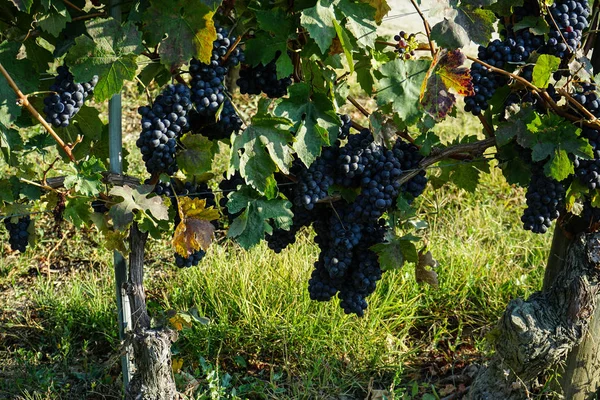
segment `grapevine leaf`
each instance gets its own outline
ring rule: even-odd
[[[29,13],[31,7],[33,3],[33,0],[11,0],[11,1],[20,12],[22,12]]]
[[[457,9],[458,12],[455,18],[455,22],[464,28],[471,40],[478,44],[486,45],[490,41],[492,33],[494,32],[494,24],[496,23],[497,19],[492,11],[466,5],[464,5]]]
[[[377,101],[378,105],[383,106],[391,104],[393,111],[397,113],[399,117],[407,123],[415,122],[422,114],[419,99],[423,81],[431,64],[431,60],[409,60],[405,61],[397,59],[383,65],[380,70],[384,77],[377,82]]]
[[[529,164],[525,162],[515,149],[514,146],[504,146],[499,148],[498,158],[502,161],[499,164],[507,183],[519,185],[524,187],[529,184],[531,173]]]
[[[538,87],[547,88],[551,77],[554,72],[558,70],[561,62],[560,58],[547,54],[543,54],[539,56],[533,69],[533,77],[532,84]]]
[[[307,9],[303,10],[301,17],[301,25],[308,31],[309,35],[317,44],[324,55],[331,45],[336,33],[333,22],[336,18],[331,0],[318,0],[315,6]]]
[[[304,83],[299,83],[289,87],[289,98],[282,100],[275,109],[275,114],[288,118],[292,121],[299,121],[296,127],[296,140],[292,146],[301,160],[308,166],[320,155],[322,146],[331,144],[337,137],[340,121],[336,114],[333,103],[324,93],[312,93],[308,84]]]
[[[152,192],[153,185],[143,185],[136,188],[132,188],[128,186],[116,186],[111,189],[109,193],[111,196],[122,197],[123,201],[117,202],[110,208],[109,213],[113,221],[115,229],[122,230],[126,228],[133,220],[134,216],[133,212],[137,210],[151,213],[153,217],[159,220],[168,220],[168,208],[164,205],[160,196],[148,197]]]
[[[9,179],[0,179],[0,204],[2,204],[2,202],[13,203],[16,199],[13,193],[13,188],[11,183]]]
[[[390,270],[399,269],[403,266],[405,262],[411,262],[416,263],[418,260],[418,253],[414,243],[413,244],[414,236],[407,236],[403,237],[395,237],[388,242],[377,244],[369,248],[377,254],[382,270]]]
[[[92,156],[89,160],[84,161],[77,164],[70,164],[74,170],[74,173],[66,176],[64,182],[64,186],[68,189],[75,188],[76,192],[85,196],[96,196],[101,192],[104,186],[102,182],[103,177],[101,172],[107,170],[101,161]]]
[[[444,18],[443,20],[432,27],[431,32],[432,39],[441,47],[449,49],[455,49],[464,47],[470,42],[468,34],[463,27],[448,19]]]
[[[514,7],[518,7],[523,6],[525,0],[499,0],[489,7],[491,10],[501,16],[512,16]]]
[[[418,284],[427,283],[437,289],[439,285],[438,276],[435,270],[439,265],[438,261],[434,259],[430,251],[425,252],[427,253],[418,253],[418,261],[415,265],[415,279]]]
[[[99,117],[99,111],[95,108],[84,105],[74,117],[68,127],[59,129],[55,129],[61,138],[68,143],[75,143],[78,139],[79,136],[95,141],[100,140],[102,131],[104,125]],[[89,149],[86,148],[78,149],[73,153],[76,157],[89,155]]]
[[[386,0],[365,0],[369,5],[375,9],[374,21],[379,25],[387,14],[391,9]]]
[[[108,231],[103,232],[104,236],[104,243],[105,247],[109,250],[117,251],[126,256],[129,252],[127,233],[128,232],[122,231],[106,230]]]
[[[79,228],[83,227],[84,225],[89,226],[91,219],[92,210],[90,206],[89,200],[85,198],[69,198],[65,204],[65,209],[63,215],[65,219],[69,221],[75,226]]]
[[[38,21],[41,29],[51,34],[52,36],[57,37],[60,33],[66,26],[67,22],[71,22],[71,17],[64,3],[60,2],[53,1],[47,12],[42,14]]]
[[[214,232],[214,225],[209,222],[219,218],[219,212],[211,207],[206,208],[206,199],[192,199],[188,197],[180,197],[178,200],[178,211],[181,217],[181,221],[177,226],[173,238],[173,245],[177,253],[184,257],[189,257],[192,253],[201,249],[206,250],[211,243]]]
[[[245,52],[246,60],[249,64],[254,65],[261,63],[265,65],[274,59],[279,51],[280,55],[276,62],[277,71],[277,75],[279,79],[289,76],[293,71],[293,64],[287,52],[287,36],[272,36],[265,32],[258,32],[254,38],[250,39],[246,42]]]
[[[377,26],[373,22],[376,10],[371,5],[357,2],[352,2],[349,0],[341,0],[337,5],[346,19],[345,27],[350,31],[360,46],[373,48],[375,43],[375,33]],[[333,23],[338,24],[338,23],[335,19]]]
[[[564,150],[560,149],[556,149],[549,162],[545,164],[544,169],[544,173],[548,176],[559,181],[566,179],[570,175],[574,173],[574,168],[572,163],[569,158],[568,153]]]
[[[36,43],[35,39],[25,40],[24,44],[26,51],[26,56],[27,60],[31,62],[36,70],[40,73],[44,73],[47,71],[49,64],[53,62],[55,58],[51,52],[47,49],[43,47]]]
[[[217,149],[217,145],[207,138],[201,135],[187,134],[181,138],[181,143],[185,149],[178,152],[176,158],[177,164],[178,166],[186,176],[200,175],[211,170],[212,162],[213,157]]]
[[[333,43],[338,42],[346,58],[351,73],[355,72],[354,71],[354,62],[352,56],[352,50],[346,30],[342,28],[336,20],[333,20],[333,22],[337,35],[338,40]]]
[[[448,51],[444,49],[440,49],[436,54],[421,88],[420,101],[423,106],[428,113],[439,120],[443,119],[454,106],[456,102],[454,94],[450,93],[450,89],[455,90],[459,95],[466,96],[473,94],[473,86],[470,77],[469,68],[462,66],[466,58],[464,54],[457,50]]]
[[[282,228],[287,229],[291,226],[293,214],[290,209],[291,203],[285,200],[279,199],[272,199],[268,200],[261,197],[257,192],[246,186],[237,191],[230,194],[227,206],[230,213],[235,213],[243,211],[232,223],[228,232],[228,236],[236,239],[243,248],[247,249],[259,243],[266,233],[272,233],[273,229],[272,224],[277,228]]]
[[[526,148],[530,148],[535,141],[535,134],[528,128],[528,124],[537,117],[531,108],[520,109],[517,114],[511,116],[509,121],[500,124],[496,130],[495,133],[498,146],[502,147],[511,141],[515,137],[518,144]]]
[[[95,74],[100,78],[94,90],[94,99],[101,102],[108,99],[113,95],[121,91],[125,80],[131,80],[135,77],[137,68],[137,52],[142,51],[141,40],[141,35],[137,30],[134,24],[129,22],[122,26],[115,19],[96,19],[85,22],[89,36],[81,36],[75,39],[75,44],[68,52],[66,59],[74,76],[76,81],[83,82],[91,80]]]
[[[21,137],[18,131],[13,129],[8,129],[0,124],[0,150],[4,157],[5,162],[10,165],[17,165],[19,161],[16,156],[15,151],[19,150],[23,148],[23,142]]]
[[[544,166],[544,171],[546,175],[561,182],[575,171],[572,163],[569,158],[569,153],[584,158],[593,158],[593,151],[591,146],[587,140],[579,136],[582,129],[573,129],[573,125],[561,117],[554,114],[547,115],[537,115],[527,126],[530,131],[535,134],[535,143],[531,146],[532,152],[532,160],[536,162],[548,159]]]
[[[7,71],[21,91],[26,94],[37,90],[37,79],[32,79],[36,74],[31,64],[25,60],[18,60],[17,56],[20,46],[18,42],[4,41],[0,46],[0,63]],[[17,97],[15,93],[8,83],[4,76],[0,76],[0,124],[7,127],[21,115],[21,108],[17,103]]]
[[[528,28],[530,32],[536,35],[544,35],[549,33],[549,26],[543,17],[531,16],[525,16],[518,22],[514,24],[513,29],[515,32],[519,30]]]
[[[293,139],[289,132],[280,127],[283,121],[290,122],[280,118],[265,118],[261,117],[252,119],[252,124],[242,134],[235,137],[231,150],[231,157],[230,172],[239,171],[246,181],[262,194],[266,193],[273,174],[278,168],[285,173],[289,173],[288,166],[292,161],[292,151],[288,144]]]
[[[213,42],[216,38],[216,31],[212,17],[214,13],[209,7],[194,0],[152,0],[150,8],[143,15],[145,24],[144,31],[153,42],[160,43],[159,52],[162,63],[171,68],[186,62],[193,57],[206,64],[210,63],[213,47]],[[166,38],[162,38],[166,32]]]

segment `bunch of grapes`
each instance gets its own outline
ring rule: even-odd
[[[521,218],[524,228],[535,233],[545,233],[551,225],[552,221],[558,218],[561,210],[564,206],[564,202],[566,190],[562,183],[546,176],[541,169],[536,169],[533,173],[526,194],[526,202],[527,206]]]
[[[543,51],[545,53],[554,55],[562,59],[566,59],[577,50],[581,42],[583,30],[589,26],[588,18],[590,14],[590,10],[587,0],[556,0],[549,7],[550,14],[547,17],[547,21],[550,27],[549,38]]]
[[[342,122],[342,124],[339,130],[337,139],[339,140],[343,140],[347,139],[349,134],[350,134],[350,129],[352,125],[352,121],[349,115],[345,114],[341,114],[343,115],[339,115]]]
[[[600,131],[586,127],[584,127],[582,131],[582,136],[588,140],[593,150],[594,157],[590,160],[582,159],[575,157],[574,162],[575,173],[581,182],[586,185],[589,189],[594,190],[600,187]]]
[[[139,108],[138,112],[142,117],[142,131],[136,143],[141,152],[148,172],[152,174],[164,173],[171,175],[178,169],[175,162],[176,142],[177,137],[189,130],[188,113],[192,108],[192,104],[188,87],[182,84],[172,85],[166,87],[156,99],[152,107],[144,106]]]
[[[405,59],[409,59],[415,55],[415,49],[417,46],[415,39],[415,34],[408,34],[404,31],[400,31],[399,34],[395,35],[394,39],[397,43],[395,51],[402,55]]]
[[[276,62],[281,53],[279,51],[273,60],[265,65],[261,63],[255,66],[244,66],[240,71],[240,77],[237,81],[241,94],[248,94],[257,95],[264,92],[269,98],[279,98],[286,95],[288,86],[293,82],[289,76],[278,80],[276,68]]]
[[[53,84],[49,89],[55,93],[50,94],[44,98],[44,112],[46,116],[46,121],[56,127],[67,127],[70,121],[83,105],[86,98],[91,95],[98,81],[98,76],[94,76],[90,81],[82,84],[74,82],[74,78],[65,65],[57,67],[57,75]]]
[[[228,37],[228,32],[225,28],[217,27],[217,37],[213,43],[213,48],[210,64],[205,64],[195,59],[191,59],[189,71],[191,75],[191,79],[190,83],[192,94],[192,99],[196,107],[197,112],[202,116],[207,117],[213,117],[226,99],[225,89],[224,85],[225,77],[230,67],[234,66],[244,60],[244,55],[238,47],[230,52],[231,47],[235,41],[235,37]],[[229,53],[227,59],[224,57]]]
[[[18,219],[15,223],[11,222],[11,218],[4,218],[4,224],[9,234],[9,243],[13,251],[19,251],[23,253],[26,249],[28,244],[29,236],[28,229],[32,219],[28,216],[18,217]]]

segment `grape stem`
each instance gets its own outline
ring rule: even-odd
[[[553,110],[556,114],[573,122],[577,122],[594,129],[600,130],[600,122],[594,117],[590,120],[582,120],[582,118],[563,111],[550,96],[545,90],[539,88],[520,76],[490,65],[472,56],[467,56],[468,59],[472,61],[480,64],[494,72],[510,77],[522,84],[533,92],[538,93],[542,98]],[[571,98],[570,102],[577,103],[577,100]],[[592,115],[588,113],[585,114]]]
[[[429,44],[429,49],[433,58],[436,52],[435,49],[434,45],[431,39],[431,31],[430,26],[427,20],[420,9],[415,0],[410,0],[413,6],[421,18],[423,22]]]
[[[93,13],[80,16],[72,18],[72,22],[91,19],[98,17],[106,17],[106,13],[102,12],[96,12],[98,13]]]
[[[586,118],[592,121],[593,121],[597,118],[580,103],[576,100],[566,91],[562,88],[560,88],[556,91],[561,95],[564,96],[568,101],[568,102],[573,104],[581,113],[583,113]]]
[[[68,6],[79,12],[84,12],[84,10],[72,3],[68,0],[63,0],[63,3]]]
[[[76,162],[76,161],[72,153],[72,147],[68,146],[56,133],[54,130],[29,102],[27,96],[23,94],[14,81],[8,72],[0,62],[0,72],[7,80],[10,86],[16,94],[19,100],[19,104],[25,107],[32,114],[34,118],[38,120],[55,140],[67,155],[72,162]]]
[[[493,128],[488,122],[484,116],[480,114],[478,117],[484,129],[484,133],[485,133],[487,137],[492,138],[490,137],[494,137],[494,130]]]
[[[365,117],[369,118],[370,114],[363,106],[359,104],[355,98],[349,95],[347,96],[347,100],[359,110]]]
[[[236,49],[239,44],[241,40],[243,35],[239,35],[236,40],[224,56],[221,61],[221,64],[225,63],[232,52]]]

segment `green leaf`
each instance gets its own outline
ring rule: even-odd
[[[9,129],[0,124],[0,150],[2,152],[5,162],[9,165],[13,166],[17,166],[19,162],[16,151],[23,149],[23,142],[21,137],[18,131],[13,129]]]
[[[96,19],[85,22],[89,36],[81,36],[75,39],[75,45],[71,47],[66,57],[68,63],[76,81],[82,82],[91,80],[94,75],[98,75],[99,80],[94,90],[94,100],[101,102],[108,99],[121,90],[125,81],[133,80],[136,74],[137,66],[137,53],[142,52],[141,36],[133,23],[127,23],[123,26],[114,19]]]
[[[335,141],[339,131],[340,121],[335,111],[333,103],[326,95],[316,92],[311,94],[310,86],[305,83],[299,83],[289,87],[289,98],[282,100],[275,109],[274,114],[287,118],[296,123],[296,140],[292,146],[305,165],[310,165],[320,155],[322,147]]]
[[[38,73],[44,73],[47,71],[49,64],[53,62],[55,58],[51,52],[47,49],[38,44],[35,39],[29,39],[24,42],[26,52],[26,56],[27,60],[31,62]]]
[[[177,164],[184,174],[189,177],[196,175],[200,175],[211,170],[213,157],[217,149],[214,143],[209,139],[201,135],[193,134],[185,134],[181,139],[181,143],[184,147],[184,150],[178,152],[176,158]]]
[[[308,32],[310,36],[317,44],[323,54],[326,54],[333,40],[336,36],[336,31],[333,22],[336,18],[331,0],[318,0],[316,6],[303,10],[301,17],[301,24]]]
[[[281,128],[282,123],[289,125],[289,121],[281,118],[275,118],[255,117],[249,127],[240,135],[236,136],[232,144],[231,155],[230,174],[235,170],[239,171],[246,181],[263,195],[269,188],[269,184],[274,172],[278,169],[287,174],[289,172],[288,167],[292,161],[292,151],[288,144],[294,139],[287,130]]]
[[[497,143],[500,147],[504,146],[508,143],[516,136],[517,143],[523,147],[530,148],[535,141],[535,135],[528,129],[528,124],[537,117],[531,108],[523,108],[516,114],[510,117],[508,121],[500,124],[499,125],[495,132]]]
[[[154,196],[150,198],[147,196],[152,195],[153,185],[143,185],[136,188],[132,188],[128,186],[116,186],[111,189],[109,193],[111,196],[124,198],[115,204],[110,208],[109,213],[113,221],[113,224],[116,230],[124,230],[133,222],[134,216],[134,211],[138,210],[147,215],[149,213],[156,219],[165,221],[169,219],[168,208],[164,205],[161,196]]]
[[[38,21],[40,28],[55,37],[58,37],[59,35],[66,26],[67,22],[71,22],[71,17],[64,3],[55,1],[53,1],[47,12],[42,14]]]
[[[343,51],[346,57],[347,62],[350,69],[350,73],[354,73],[354,62],[352,56],[352,49],[350,46],[350,42],[348,36],[346,32],[339,24],[335,19],[333,22],[337,35],[339,41]]]
[[[358,2],[352,2],[349,0],[341,0],[335,6],[339,8],[346,20],[345,26],[348,31],[352,33],[358,44],[364,47],[374,48],[377,26],[373,23],[376,11],[371,5]],[[337,21],[333,21],[337,24]],[[338,37],[340,36],[338,31]]]
[[[4,41],[0,46],[0,63],[5,68],[23,94],[27,94],[37,90],[39,79],[31,79],[37,76],[30,63],[25,60],[18,60],[17,55],[19,51],[20,44],[16,42]],[[15,93],[4,76],[0,75],[0,124],[8,127],[21,115],[22,109],[17,103],[17,97]]]
[[[525,16],[518,22],[514,23],[513,29],[515,32],[519,30],[528,28],[531,33],[535,35],[544,35],[549,33],[549,26],[545,19],[541,16]]]
[[[237,191],[230,194],[227,206],[230,213],[235,213],[245,211],[233,221],[228,232],[228,237],[234,238],[243,248],[247,249],[259,243],[264,237],[265,233],[272,233],[273,227],[287,229],[291,226],[293,214],[290,209],[291,203],[285,200],[279,199],[275,199],[267,200],[260,196],[257,192],[246,186]]]
[[[420,98],[421,87],[431,64],[431,60],[403,60],[397,59],[383,65],[380,70],[384,77],[377,82],[377,104],[381,106],[391,104],[393,111],[397,113],[399,117],[408,124],[415,122],[423,113],[419,100]]]
[[[216,32],[212,18],[214,13],[213,9],[195,0],[151,0],[151,6],[144,14],[144,31],[153,42],[160,43],[159,50],[162,63],[171,68],[187,62],[193,57],[206,64],[210,63],[213,47],[213,43],[216,38]],[[162,39],[165,33],[167,38]]]
[[[85,198],[77,197],[75,198],[70,198],[66,201],[65,205],[65,209],[63,214],[64,218],[72,223],[78,228],[82,228],[84,225],[89,226],[91,221],[92,209],[89,202],[89,199]]]
[[[247,41],[245,47],[245,52],[246,62],[252,65],[256,65],[260,63],[266,65],[274,59],[279,51],[280,54],[276,62],[277,71],[277,75],[279,79],[286,77],[293,73],[293,64],[287,52],[287,36],[277,36],[273,37],[269,34],[265,32],[258,32],[255,37]]]
[[[534,67],[533,72],[533,78],[532,83],[536,86],[542,88],[547,88],[551,77],[554,72],[558,70],[561,62],[560,58],[551,55],[545,54],[541,54],[538,58]]]
[[[489,10],[482,9],[478,7],[462,6],[456,10],[458,12],[455,18],[455,22],[464,28],[471,40],[480,45],[486,45],[491,39],[497,19],[493,12]]]
[[[391,241],[374,245],[370,249],[377,254],[382,270],[389,270],[400,269],[404,264],[406,262],[416,263],[418,260],[418,253],[415,244],[413,243],[417,238],[410,235],[403,237],[394,237]]]
[[[544,168],[544,172],[547,176],[557,180],[561,181],[565,179],[570,175],[574,173],[574,168],[573,164],[569,158],[567,152],[561,149],[556,149],[554,153],[549,162],[545,164]]]
[[[75,188],[76,192],[85,196],[96,196],[102,191],[104,186],[102,181],[103,177],[101,172],[106,170],[104,164],[99,160],[92,156],[89,160],[84,161],[77,164],[71,164],[75,172],[66,176],[64,182],[64,186],[68,189]]]
[[[444,18],[444,20],[434,25],[431,30],[431,38],[441,47],[451,49],[463,48],[470,43],[469,36],[463,27],[455,23],[454,21]]]

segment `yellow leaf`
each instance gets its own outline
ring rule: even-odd
[[[211,59],[213,46],[213,42],[216,38],[216,30],[214,24],[213,18],[214,12],[208,12],[204,17],[205,23],[205,27],[199,30],[195,35],[194,41],[198,44],[196,47],[198,52],[197,55],[198,60],[206,64],[209,64]]]
[[[211,221],[219,218],[219,212],[211,206],[211,207],[206,208],[206,199],[193,199],[189,197],[178,197],[180,215],[182,219],[189,217],[195,218],[195,219]]]
[[[183,358],[173,358],[172,361],[172,369],[173,373],[178,373],[181,369],[183,365]]]
[[[206,250],[212,241],[213,234],[215,228],[209,221],[192,218],[184,218],[178,225],[173,236],[173,245],[177,253],[184,257],[188,257],[192,253],[201,249]]]
[[[366,2],[370,5],[376,10],[375,17],[375,21],[378,25],[379,24],[381,23],[383,18],[391,9],[386,0],[367,0]]]
[[[174,316],[168,319],[172,327],[178,331],[181,331],[184,327],[189,328],[191,328],[191,320],[180,313],[179,313]]]

